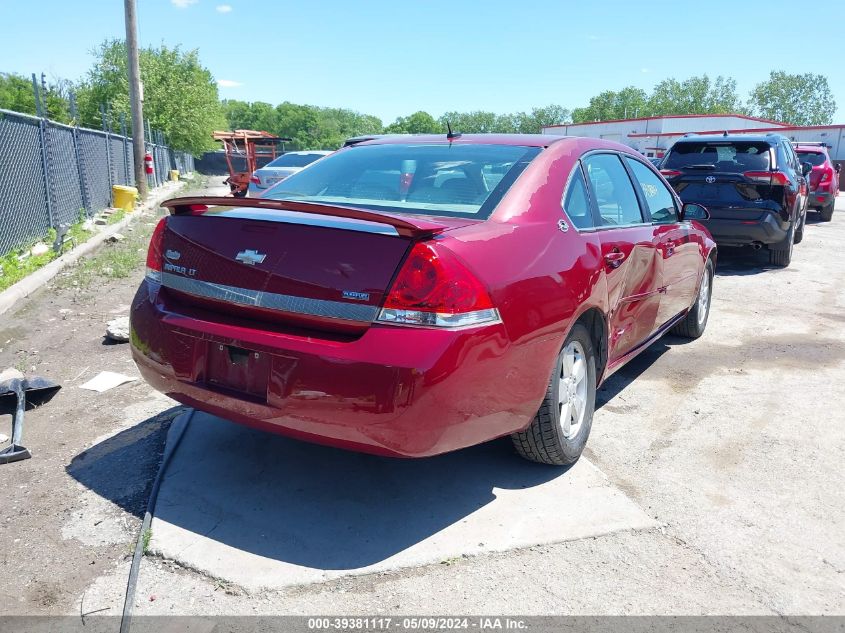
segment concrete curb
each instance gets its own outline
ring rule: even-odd
[[[132,223],[144,214],[158,207],[160,203],[172,196],[182,185],[184,181],[170,182],[155,190],[147,201],[121,221],[108,226],[69,252],[63,255],[11,286],[0,294],[0,315],[4,314],[15,305],[17,301],[24,299],[36,291],[58,274],[61,270],[97,248],[110,237]]]

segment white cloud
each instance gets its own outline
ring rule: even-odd
[[[239,87],[243,83],[232,80],[224,79],[220,79],[216,82],[219,87],[224,88],[232,88]]]
[[[231,6],[232,5],[223,4],[216,7],[216,11],[223,14],[231,12],[233,10]]]
[[[187,8],[192,5],[198,3],[198,0],[171,0],[171,3],[176,7],[182,9]]]

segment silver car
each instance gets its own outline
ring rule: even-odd
[[[308,165],[333,152],[327,151],[314,150],[312,151],[293,151],[285,153],[259,169],[253,172],[248,188],[248,195],[252,197],[259,197],[263,192],[289,176],[300,171]]]

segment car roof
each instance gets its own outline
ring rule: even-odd
[[[796,151],[808,152],[819,153],[827,153],[827,149],[825,146],[804,144],[798,143],[794,145]]]
[[[693,134],[681,138],[675,143],[694,142],[716,142],[720,143],[731,142],[764,142],[772,144],[788,140],[784,135],[773,133],[766,134],[730,134],[726,135],[704,134],[699,135]]]
[[[276,157],[279,158],[286,155],[299,155],[322,154],[329,154],[333,151],[325,150],[299,150],[297,151],[289,151]]]
[[[566,139],[578,138],[555,135],[529,134],[489,134],[461,134],[450,139],[444,134],[414,134],[385,136],[356,143],[356,146],[390,144],[480,144],[546,147],[553,143]]]

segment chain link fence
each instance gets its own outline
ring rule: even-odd
[[[91,216],[110,205],[113,185],[134,186],[133,140],[121,135],[84,128],[71,127],[45,119],[0,109],[0,256],[44,237],[50,228],[59,229]],[[145,149],[153,156],[154,174],[147,176],[149,187],[158,187],[169,179],[171,169],[186,174],[194,171],[194,159],[190,154],[175,151],[164,145],[147,143]]]

